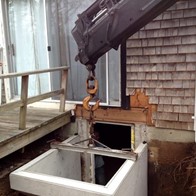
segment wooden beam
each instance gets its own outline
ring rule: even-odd
[[[142,123],[146,123],[147,121],[147,112],[145,109],[141,108],[132,108],[129,110],[124,110],[120,108],[107,108],[101,107],[99,108],[94,113],[94,120],[96,121],[109,122],[128,123],[128,124],[133,123],[137,123],[135,122]],[[89,119],[90,115],[90,113],[84,109],[83,108],[82,106],[78,105],[77,104],[76,111],[76,116],[78,117],[82,117],[86,119]]]
[[[62,94],[63,92],[64,94],[64,89],[60,89],[60,90],[53,91],[46,93],[36,96],[31,97],[27,99],[27,104],[31,104],[45,99],[58,95]]]
[[[64,91],[60,96],[60,109],[59,107],[60,112],[64,112],[65,110],[65,105],[66,97],[67,91],[66,93],[67,89],[67,77],[68,73],[67,70],[62,70],[62,74],[61,78],[62,76],[61,81],[61,89],[64,89]]]
[[[65,90],[62,89],[58,90],[50,92],[36,96],[31,97],[27,99],[27,105],[30,104],[43,100],[49,98],[53,96],[62,94],[64,91]],[[24,104],[21,100],[17,100],[19,101],[16,101],[5,104],[0,105],[0,112],[5,112],[12,109],[16,109],[15,108],[24,106]]]
[[[3,89],[2,83],[2,79],[0,79],[0,106],[2,103],[2,92],[3,94],[2,87]],[[2,74],[2,68],[1,57],[0,59],[0,74]],[[0,52],[1,52],[1,51],[0,50]],[[1,53],[0,55],[1,56]]]
[[[17,77],[22,76],[31,75],[44,73],[58,71],[63,70],[67,70],[70,68],[66,66],[63,67],[60,67],[47,69],[37,70],[26,72],[12,73],[6,74],[2,74],[0,75],[0,79],[9,78]]]
[[[64,93],[64,89],[59,89],[61,90],[58,90],[50,92],[35,96],[31,97],[27,99],[27,105],[49,98]],[[1,105],[0,106],[0,112],[6,112],[6,111],[15,109],[15,108],[24,106],[24,104],[21,100],[17,100],[19,101],[16,101],[8,103]]]
[[[52,144],[51,147],[54,148],[62,150],[72,151],[84,153],[88,153],[100,155],[105,156],[114,157],[123,159],[127,159],[135,161],[137,160],[137,154],[133,152],[119,150],[113,149],[98,148],[98,147],[91,148],[83,146],[78,146],[69,144],[65,144],[62,143],[58,144]]]
[[[135,94],[130,97],[131,109],[132,107],[136,108],[140,108],[144,110],[146,110],[147,119],[146,120],[146,124],[152,126],[154,125],[154,122],[152,116],[155,111],[156,113],[157,107],[156,105],[149,104],[149,97],[145,94],[145,90],[137,89],[136,88]]]
[[[0,159],[25,146],[48,134],[57,129],[69,123],[70,121],[70,111],[68,111],[68,112],[60,114],[60,115],[31,128],[26,129],[22,131],[20,131],[20,134],[17,134],[11,138],[7,140],[0,142]]]
[[[21,100],[17,100],[19,101],[16,101],[5,104],[0,105],[0,112],[5,112],[9,110],[16,109],[14,108],[20,107],[24,105],[22,101]]]
[[[22,79],[21,94],[21,100],[23,104],[20,108],[19,123],[19,129],[25,129],[26,127],[26,120],[27,108],[27,104],[28,90],[28,86],[29,76],[27,75],[23,76],[22,75]]]

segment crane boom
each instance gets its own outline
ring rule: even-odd
[[[168,8],[174,4],[178,0],[96,0],[93,4],[82,13],[78,15],[78,19],[75,23],[75,26],[72,30],[72,34],[77,44],[78,48],[78,53],[75,59],[80,61],[83,65],[95,64],[99,58],[107,52],[112,48],[117,49],[120,44],[143,27]]]

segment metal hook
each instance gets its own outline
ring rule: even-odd
[[[89,111],[93,111],[97,110],[99,106],[100,100],[96,101],[95,105],[91,105],[90,107],[89,103],[92,99],[93,97],[94,96],[90,95],[86,97],[85,97],[83,101],[83,106],[85,110]]]

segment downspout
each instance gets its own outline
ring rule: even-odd
[[[196,144],[196,80],[195,82],[195,105],[194,116],[192,116],[192,119],[194,119],[194,126],[195,136],[195,140],[194,138]]]
[[[193,118],[194,120],[194,124],[195,138],[195,144],[196,142],[196,80],[195,83],[195,109]]]
[[[3,62],[3,48],[1,48],[1,41],[0,44],[0,74],[4,73],[2,72],[3,68],[2,70]],[[4,79],[0,79],[0,106],[2,103],[2,98],[3,94],[2,87],[3,83],[2,80]]]

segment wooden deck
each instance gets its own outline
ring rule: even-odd
[[[68,67],[62,67],[52,68],[44,70],[37,70],[26,72],[16,73],[0,74],[0,80],[8,79],[15,77],[21,77],[21,88],[20,99],[13,101],[0,105],[0,159],[21,148],[40,138],[49,133],[65,125],[70,122],[70,111],[65,111],[65,104],[67,81]],[[31,97],[28,96],[29,82],[29,76],[32,75],[41,74],[56,71],[61,72],[61,80],[60,89],[53,91],[44,93]],[[47,107],[33,107],[32,104],[38,103],[43,100],[60,95],[59,100],[58,108],[54,108],[47,105]],[[43,106],[43,103],[40,104]]]
[[[59,113],[59,109],[38,108],[28,107],[28,112],[26,122],[26,129],[22,130],[19,129],[19,109],[15,109],[11,111],[3,112],[0,113],[0,158],[2,158],[19,149],[23,147],[55,130],[69,123],[70,121],[70,111],[60,112]]]

